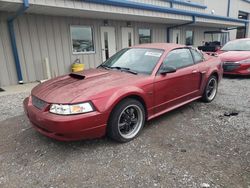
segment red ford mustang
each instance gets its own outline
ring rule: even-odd
[[[163,44],[148,44],[125,49],[121,50],[112,57],[95,69],[92,69],[55,78],[39,85],[33,89],[30,96],[24,100],[24,109],[34,128],[41,133],[49,137],[64,141],[85,139],[101,137],[107,134],[111,138],[120,142],[126,142],[136,137],[142,129],[146,121],[197,99],[202,98],[206,102],[211,102],[216,96],[218,84],[222,76],[223,71],[220,59],[202,53],[193,48],[174,44]]]
[[[220,55],[219,56],[224,63],[223,65],[224,73],[225,74],[244,75],[250,75],[250,38],[245,38],[247,39],[240,39],[228,42],[220,51]]]

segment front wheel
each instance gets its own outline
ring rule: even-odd
[[[206,88],[205,86],[204,92],[202,98],[203,101],[208,103],[213,101],[216,96],[218,88],[218,81],[216,77],[217,76],[210,76],[207,83]]]
[[[145,123],[145,110],[143,105],[138,101],[137,100],[128,98],[120,102],[114,109],[111,114],[108,124],[108,136],[113,139],[119,142],[127,142],[135,138],[139,134]]]

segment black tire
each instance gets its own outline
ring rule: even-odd
[[[108,124],[107,131],[108,136],[112,139],[119,142],[123,143],[128,142],[132,140],[138,136],[144,126],[145,122],[145,109],[143,105],[137,100],[129,98],[122,100],[116,107],[115,107],[111,113]],[[131,133],[129,133],[129,129],[131,129]],[[127,134],[126,136],[126,132],[128,132]],[[137,117],[137,122],[136,120]]]
[[[202,100],[204,102],[208,103],[212,102],[215,98],[217,94],[218,88],[218,80],[216,76],[212,75],[213,76],[210,76],[208,80],[205,88],[203,93]],[[212,87],[213,84],[213,89]]]

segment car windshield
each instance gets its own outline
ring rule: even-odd
[[[226,44],[221,50],[224,51],[250,51],[250,40],[234,40],[236,41],[231,41]]]
[[[153,70],[160,58],[164,51],[159,49],[155,49],[135,48],[128,48],[120,51],[113,56],[101,65],[102,67],[118,69],[122,70],[133,71],[134,73],[151,74]]]

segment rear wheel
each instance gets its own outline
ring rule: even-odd
[[[209,78],[203,94],[202,99],[204,102],[208,102],[208,103],[213,101],[216,96],[218,88],[218,81],[216,76],[210,76],[210,78]]]
[[[145,110],[143,105],[138,101],[137,100],[128,98],[120,102],[114,109],[111,114],[108,124],[108,136],[113,139],[119,142],[127,142],[137,137],[143,127],[145,123]]]

